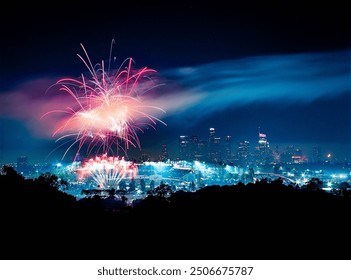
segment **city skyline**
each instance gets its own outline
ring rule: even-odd
[[[231,135],[218,131],[214,134],[219,140],[220,144],[223,149],[226,149],[226,142],[228,137],[230,137],[230,146],[231,156],[235,158],[240,157],[240,144],[248,142],[248,153],[254,153],[260,145],[260,135],[264,135],[269,143],[269,147],[272,152],[277,151],[281,154],[292,148],[300,150],[304,157],[304,162],[315,162],[314,157],[315,149],[318,148],[320,156],[320,161],[331,161],[337,163],[341,163],[350,162],[347,157],[341,157],[345,154],[334,153],[335,150],[332,145],[326,146],[312,143],[308,144],[294,143],[290,142],[286,143],[277,143],[271,140],[270,135],[265,133],[265,131],[260,131],[260,127],[258,127],[259,131],[254,138],[242,137],[234,137]],[[140,150],[138,149],[131,149],[127,155],[123,154],[119,155],[136,161],[142,161],[149,160],[154,161],[177,160],[182,159],[180,148],[180,139],[183,137],[187,137],[187,141],[191,141],[192,138],[196,138],[197,140],[205,143],[207,150],[209,142],[209,130],[216,128],[208,128],[207,133],[203,131],[199,133],[191,133],[187,135],[180,135],[169,143],[165,142],[159,146],[154,147],[151,149],[147,146]],[[42,157],[37,158],[29,153],[14,153],[9,159],[2,162],[3,164],[8,163],[15,163],[20,157],[26,157],[31,164],[42,163],[72,162],[73,161],[73,157],[60,158],[59,156],[50,158],[48,156],[45,160],[41,160]],[[88,158],[89,156],[84,154],[79,156],[79,160],[83,158]],[[211,162],[208,158],[204,158],[203,161]],[[113,156],[110,152],[109,155]]]
[[[86,21],[85,17],[78,13],[74,16],[67,15],[63,24],[60,19],[61,9],[50,11],[50,18],[35,11],[30,14],[20,9],[15,15],[28,23],[19,28],[4,22],[6,29],[1,31],[5,42],[1,47],[0,74],[2,106],[0,113],[0,162],[13,162],[20,156],[26,156],[34,161],[52,161],[61,159],[65,147],[59,147],[52,135],[50,126],[40,119],[40,115],[45,108],[61,100],[46,91],[61,77],[77,77],[87,71],[75,53],[81,54],[80,42],[86,47],[94,63],[108,59],[112,38],[116,41],[113,51],[114,60],[118,66],[126,58],[133,57],[135,69],[147,67],[157,70],[159,86],[151,96],[157,105],[166,112],[161,118],[168,126],[157,125],[155,130],[149,129],[139,134],[142,152],[157,155],[161,154],[162,144],[167,144],[169,157],[176,157],[178,152],[178,136],[183,135],[197,135],[203,139],[209,128],[214,127],[220,137],[231,136],[233,144],[244,139],[256,144],[259,126],[267,135],[272,146],[278,145],[282,149],[289,145],[300,147],[306,154],[312,154],[313,146],[321,146],[325,154],[332,153],[338,161],[351,160],[350,20],[346,11],[341,5],[329,6],[322,4],[312,9],[298,4],[258,4],[253,6],[238,4],[237,8],[202,6],[150,6],[139,9],[135,7],[125,7],[118,17],[96,16],[94,23]],[[72,7],[73,11],[80,11],[81,7]]]

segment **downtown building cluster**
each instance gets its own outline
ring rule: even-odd
[[[322,162],[322,154],[320,146],[314,146],[312,158],[308,158],[302,151],[300,148],[290,145],[281,151],[277,145],[273,148],[271,147],[266,134],[259,131],[258,134],[258,139],[256,143],[251,143],[247,140],[242,140],[235,143],[233,141],[232,136],[228,135],[223,138],[217,135],[214,127],[209,128],[208,138],[201,139],[196,135],[189,136],[187,135],[183,135],[179,136],[179,160],[198,161],[221,164],[229,164],[246,166],[247,165],[287,164],[300,164],[308,162]]]

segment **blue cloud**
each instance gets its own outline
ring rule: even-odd
[[[317,99],[343,94],[350,93],[350,50],[322,53],[312,53],[277,55],[250,57],[233,60],[221,61],[203,65],[169,70],[163,74],[171,80],[178,82],[187,94],[177,94],[178,104],[185,104],[178,100],[190,94],[199,98],[194,98],[183,107],[180,113],[189,112],[186,108],[196,111],[211,113],[231,107],[260,102],[271,103],[311,102]],[[169,106],[173,115],[180,112]]]

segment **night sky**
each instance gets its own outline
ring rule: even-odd
[[[332,153],[337,160],[351,160],[351,95],[350,62],[351,26],[348,6],[341,1],[311,5],[305,1],[300,4],[296,1],[258,4],[251,1],[242,1],[247,3],[214,6],[194,5],[181,6],[139,5],[121,6],[102,3],[75,5],[60,3],[41,5],[6,7],[3,12],[11,15],[12,21],[1,17],[0,74],[0,94],[1,98],[0,121],[0,162],[15,161],[18,156],[27,155],[30,162],[48,160],[52,162],[63,155],[63,147],[50,154],[59,145],[50,135],[52,131],[39,117],[42,109],[53,100],[45,91],[61,77],[78,77],[87,70],[76,54],[83,54],[80,43],[85,46],[93,63],[108,59],[112,38],[116,41],[112,54],[121,64],[126,57],[133,57],[136,68],[148,67],[157,70],[161,85],[153,95],[156,103],[167,112],[161,116],[167,127],[158,122],[156,130],[150,129],[139,135],[143,152],[160,154],[162,143],[168,144],[170,157],[177,157],[178,135],[197,135],[204,140],[208,135],[208,129],[215,126],[218,136],[232,135],[233,141],[249,140],[254,147],[258,139],[258,127],[266,134],[272,146],[278,145],[282,151],[288,143],[301,147],[306,154],[311,154],[313,145],[322,146],[323,153]]]

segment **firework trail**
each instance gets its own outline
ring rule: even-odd
[[[85,161],[81,167],[77,169],[78,177],[79,180],[82,180],[88,177],[92,178],[96,182],[99,187],[104,188],[110,188],[117,187],[119,183],[122,179],[133,179],[136,177],[138,169],[136,164],[132,162],[126,161],[120,157],[108,157],[105,153],[104,155],[89,159],[88,161]]]
[[[77,54],[88,70],[88,77],[82,74],[79,79],[65,78],[58,80],[55,85],[59,86],[60,91],[69,95],[72,99],[72,105],[63,109],[46,112],[43,117],[49,114],[56,113],[60,115],[60,119],[53,133],[53,137],[59,137],[56,141],[67,140],[61,145],[70,144],[64,154],[63,159],[71,148],[77,145],[76,158],[85,143],[88,155],[95,147],[97,152],[117,154],[120,148],[126,154],[130,146],[141,148],[138,133],[142,132],[146,126],[154,128],[157,122],[165,123],[155,116],[153,112],[164,112],[161,108],[149,104],[145,98],[145,94],[161,84],[154,84],[152,77],[157,71],[146,67],[136,70],[132,68],[133,62],[132,58],[127,58],[117,70],[110,70],[111,53],[113,40],[111,44],[110,58],[107,70],[106,71],[104,59],[100,64],[93,65],[86,50],[81,43],[81,46],[85,55],[85,60],[81,55]]]

